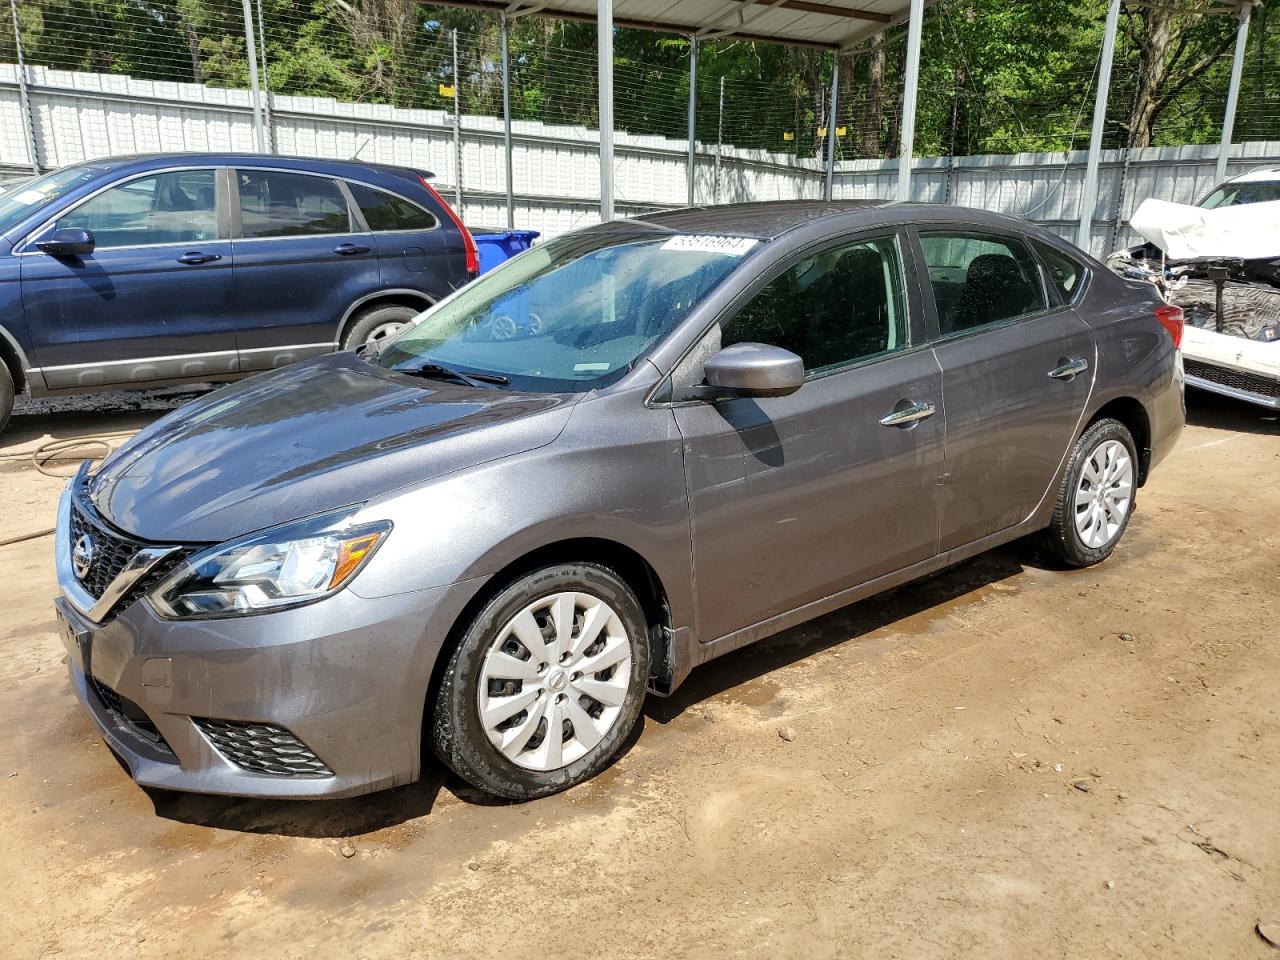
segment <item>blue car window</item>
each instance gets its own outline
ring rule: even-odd
[[[97,249],[208,241],[217,239],[215,172],[211,170],[187,170],[169,172],[132,179],[111,187],[59,217],[53,229],[87,229],[93,233]]]
[[[370,229],[377,232],[408,230],[431,230],[437,226],[437,220],[431,213],[405,199],[360,183],[348,182],[348,186]]]
[[[335,181],[324,177],[273,171],[241,170],[237,172],[243,238],[258,238],[351,233],[350,214],[345,197]]]

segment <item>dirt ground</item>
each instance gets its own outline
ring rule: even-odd
[[[1258,920],[1280,920],[1280,651],[1280,428],[1275,417],[1212,397],[1192,396],[1191,422],[1175,452],[1143,491],[1128,535],[1111,562],[1084,572],[1047,571],[1016,546],[824,618],[701,668],[672,700],[649,699],[641,731],[619,763],[595,782],[556,797],[524,805],[493,805],[439,772],[413,787],[349,801],[279,803],[144,792],[132,783],[72,698],[53,621],[52,538],[0,548],[0,877],[0,955],[7,957],[597,957],[1280,957],[1254,931]],[[27,451],[41,438],[137,428],[153,411],[103,411],[90,404],[17,416],[0,452]],[[0,538],[49,526],[60,484],[13,459],[0,461]]]

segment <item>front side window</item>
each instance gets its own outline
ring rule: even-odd
[[[53,229],[87,229],[93,233],[96,249],[210,241],[218,238],[216,203],[215,170],[174,171],[133,179],[107,189],[60,217]]]
[[[1022,241],[975,234],[937,232],[922,234],[920,238],[938,313],[940,332],[944,336],[1014,319],[1046,309],[1045,295],[1035,260]]]
[[[738,342],[755,342],[781,347],[801,356],[807,372],[819,372],[907,347],[907,317],[898,247],[894,238],[882,238],[834,247],[800,262],[764,287],[740,312],[722,325],[721,344],[726,347]]]
[[[541,245],[474,281],[458,294],[424,313],[369,361],[380,366],[409,373],[435,363],[463,373],[499,375],[514,389],[554,392],[580,392],[607,385],[623,376],[650,348],[673,331],[720,281],[749,257],[760,241],[748,238],[682,235],[640,229],[564,235]]]
[[[438,221],[431,213],[403,198],[359,183],[348,182],[348,186],[370,229],[376,232],[410,230],[430,230],[436,227]]]
[[[334,180],[323,177],[272,171],[242,170],[237,172],[243,238],[261,238],[351,233],[350,215],[344,194]]]

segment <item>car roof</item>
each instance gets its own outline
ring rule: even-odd
[[[164,165],[188,163],[293,168],[299,169],[334,170],[341,169],[349,171],[360,169],[403,177],[407,174],[432,178],[435,174],[422,169],[357,160],[339,160],[323,158],[241,152],[186,152],[182,153],[150,153],[103,158],[82,162],[82,166],[100,171],[105,174],[134,168],[143,169]]]
[[[1280,167],[1274,166],[1267,166],[1254,169],[1228,180],[1229,183],[1266,182],[1280,181]]]

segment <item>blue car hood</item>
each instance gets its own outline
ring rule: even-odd
[[[258,529],[365,500],[460,469],[530,450],[551,442],[563,428],[576,395],[525,394],[425,380],[374,367],[352,354],[333,354],[253,378],[212,393],[157,420],[107,459],[90,481],[90,496],[103,517],[127,533],[156,542],[218,542]]]

